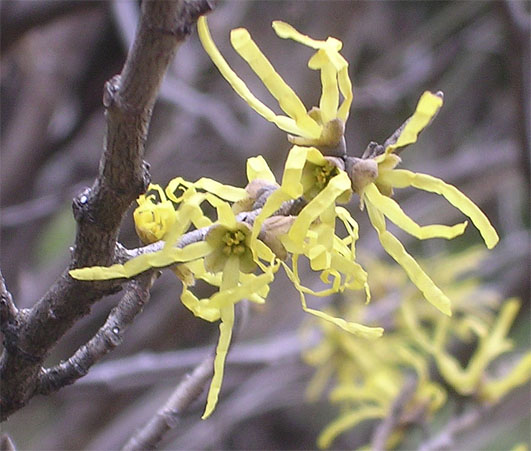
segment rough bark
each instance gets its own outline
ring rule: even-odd
[[[38,392],[42,362],[60,338],[82,317],[88,314],[92,305],[106,295],[121,289],[118,282],[91,283],[76,281],[67,274],[70,268],[94,265],[108,265],[113,263],[120,224],[131,203],[146,190],[150,180],[147,164],[143,163],[144,149],[153,107],[162,79],[180,43],[186,38],[198,17],[213,8],[209,0],[186,1],[153,0],[144,2],[134,43],[128,55],[121,74],[114,77],[106,83],[103,97],[107,125],[99,174],[92,187],[84,190],[73,200],[73,212],[78,226],[70,265],[32,309],[18,311],[10,309],[7,302],[0,304],[4,339],[4,350],[0,359],[0,404],[2,420],[25,405],[32,396]]]

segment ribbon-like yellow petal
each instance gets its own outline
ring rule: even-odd
[[[214,363],[214,373],[208,394],[206,407],[202,419],[208,418],[212,413],[216,407],[223,378],[225,360],[229,349],[232,333],[232,328],[234,324],[234,304],[229,304],[221,309],[221,322],[219,326],[220,335],[216,351],[216,355]]]
[[[269,108],[253,95],[246,85],[230,67],[217,48],[210,34],[205,16],[201,16],[198,20],[197,24],[198,34],[201,42],[205,50],[222,75],[229,83],[237,94],[243,99],[259,114],[267,120],[276,124],[280,129],[293,134],[308,137],[307,132],[299,127],[293,119],[283,116],[278,116]]]
[[[240,28],[231,31],[231,43],[238,54],[247,62],[262,81],[271,94],[275,97],[283,111],[296,122],[297,126],[306,131],[306,136],[313,138],[318,138],[321,132],[321,128],[308,114],[305,106],[292,89],[282,78],[276,71],[252,39],[249,33],[246,29]]]
[[[351,81],[348,74],[348,65],[342,69],[338,73],[338,79],[339,87],[340,91],[344,98],[342,103],[338,110],[337,114],[337,118],[341,119],[344,122],[346,122],[349,116],[349,112],[353,99],[353,90]]]
[[[448,383],[452,385],[456,391],[463,395],[469,395],[478,390],[485,371],[490,362],[500,355],[512,348],[512,342],[506,338],[506,337],[519,309],[520,305],[518,300],[513,298],[504,303],[494,326],[488,336],[480,337],[480,342],[476,351],[470,359],[466,369],[463,369],[456,359],[445,351],[442,345],[437,346],[434,352],[434,356],[440,372]]]
[[[364,194],[368,202],[372,203],[376,208],[400,228],[419,239],[441,238],[452,239],[464,232],[467,222],[461,223],[453,226],[437,225],[420,226],[408,216],[406,215],[397,202],[390,198],[381,194],[375,184],[371,183],[365,187]]]
[[[447,297],[435,284],[427,275],[418,264],[405,250],[399,240],[386,230],[384,215],[369,202],[367,202],[367,209],[370,220],[377,232],[380,241],[387,253],[401,265],[410,279],[419,289],[428,301],[446,315],[451,316],[451,302]]]
[[[321,40],[316,40],[305,35],[299,32],[292,26],[282,21],[273,21],[272,26],[277,35],[281,38],[286,39],[290,39],[317,50],[325,50],[330,53],[334,53],[338,54],[342,47],[342,42],[336,38],[328,37],[325,41]]]
[[[480,390],[480,397],[491,402],[497,402],[511,390],[528,382],[531,377],[531,353],[527,353],[510,371],[505,377],[494,380],[490,380],[483,385]]]
[[[301,181],[302,172],[306,159],[308,149],[300,146],[293,146],[288,155],[285,165],[281,187],[274,192],[269,196],[260,213],[255,219],[251,239],[251,247],[255,254],[254,245],[261,230],[262,225],[266,219],[279,209],[283,202],[295,199],[302,195],[303,191],[303,187]]]
[[[223,199],[228,201],[235,202],[244,199],[247,195],[245,189],[224,184],[221,183],[209,178],[201,177],[197,182],[193,183],[194,186],[209,192]]]
[[[250,296],[254,293],[262,291],[266,287],[273,281],[274,277],[273,273],[269,272],[258,276],[253,275],[253,278],[247,278],[246,282],[234,287],[221,290],[210,297],[209,306],[221,309],[225,305],[232,303],[234,304]]]
[[[232,230],[236,228],[237,224],[235,216],[229,204],[225,202],[220,202],[216,207],[217,209],[218,223]]]
[[[246,169],[248,181],[250,182],[256,179],[264,180],[273,184],[276,184],[276,180],[275,177],[262,155],[256,157],[252,157],[247,160]]]
[[[443,104],[443,97],[426,90],[421,97],[414,113],[410,118],[395,143],[388,146],[385,150],[385,155],[391,153],[398,148],[403,147],[416,142],[419,134],[431,121],[437,113]]]
[[[337,72],[335,68],[325,52],[318,52],[312,59],[313,67],[320,70],[322,88],[322,92],[320,100],[320,109],[322,122],[326,123],[336,118],[339,102],[339,93],[337,76]]]
[[[467,196],[462,193],[455,187],[439,179],[426,174],[416,173],[406,170],[399,169],[386,172],[383,179],[398,188],[402,188],[410,186],[423,190],[441,195],[464,214],[469,217],[482,236],[488,249],[492,249],[499,241],[499,236],[485,215]]]
[[[383,333],[383,328],[379,327],[371,327],[356,323],[347,321],[342,318],[334,317],[324,312],[310,308],[307,305],[304,294],[304,287],[301,286],[300,281],[296,273],[289,268],[283,261],[282,264],[288,276],[293,283],[296,289],[299,291],[302,307],[304,311],[332,323],[344,330],[357,336],[368,339],[375,339],[380,337]],[[296,265],[296,256],[293,255],[294,265]],[[307,289],[306,289],[306,291],[312,291]]]
[[[181,301],[185,307],[189,309],[195,316],[210,322],[216,321],[220,319],[220,312],[219,308],[214,307],[210,306],[208,302],[204,299],[198,299],[192,292],[188,290],[187,284],[183,284],[183,290],[180,297]]]
[[[71,270],[69,273],[73,278],[80,280],[105,280],[121,278],[131,278],[151,268],[159,268],[169,266],[175,263],[185,262],[203,257],[208,254],[211,250],[210,246],[205,242],[197,242],[189,245],[181,249],[174,248],[168,251],[160,251],[148,254],[141,255],[130,260],[123,265],[116,264],[109,267],[95,266]]]

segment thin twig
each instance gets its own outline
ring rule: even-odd
[[[105,323],[98,331],[93,338],[79,348],[68,360],[48,369],[44,369],[40,375],[39,386],[36,391],[40,394],[48,394],[73,383],[87,374],[91,366],[122,342],[124,333],[127,328],[141,311],[150,298],[150,289],[156,275],[152,271],[136,279],[130,283],[126,292],[116,307],[110,313]]]
[[[478,423],[487,410],[481,406],[471,409],[459,416],[449,421],[440,433],[433,438],[425,442],[419,447],[419,451],[434,451],[442,449],[451,449],[454,443],[456,435],[472,427]]]
[[[152,418],[145,426],[136,432],[124,446],[123,450],[129,451],[134,450],[154,449],[166,433],[177,425],[183,413],[202,392],[206,384],[213,374],[216,351],[212,349],[209,354],[194,370],[191,374],[186,377],[180,382],[168,401]],[[248,316],[248,301],[244,300],[235,305],[235,321],[233,326],[233,330],[231,343],[234,343],[242,329]]]
[[[4,433],[0,435],[0,451],[16,451],[16,447],[15,447],[14,443],[9,435],[5,433]]]
[[[85,389],[107,387],[111,389],[119,389],[124,386],[144,386],[170,377],[174,377],[183,371],[192,368],[200,363],[206,353],[210,350],[212,346],[203,346],[196,348],[160,353],[143,352],[136,355],[97,364],[91,369],[90,373],[76,384],[74,388]],[[276,335],[266,340],[248,343],[235,343],[227,357],[227,365],[252,366],[270,365],[285,359],[291,359],[298,356],[305,350],[317,344],[317,334],[309,339],[302,341],[296,332],[291,332],[280,335]]]
[[[302,377],[308,375],[308,368],[292,360],[284,365],[268,365],[249,375],[236,386],[231,394],[227,399],[220,403],[208,421],[191,421],[183,424],[182,433],[167,446],[172,449],[218,449],[226,436],[235,430],[236,425],[240,425],[247,420],[272,411],[278,411],[289,408],[291,409],[304,408],[303,392],[300,388]]]
[[[411,399],[417,389],[418,381],[415,377],[410,377],[404,384],[401,390],[395,399],[388,414],[375,429],[372,439],[372,451],[382,451],[386,449],[386,443],[393,432],[396,426],[400,424],[402,415],[405,407]]]
[[[168,401],[145,426],[136,432],[128,441],[122,449],[126,451],[154,449],[166,432],[174,428],[178,423],[182,414],[190,405],[202,392],[207,381],[212,377],[214,357],[212,353],[199,365],[195,368],[193,372],[185,377],[177,387],[170,397]]]

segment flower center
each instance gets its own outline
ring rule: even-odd
[[[245,243],[245,236],[243,232],[239,230],[234,232],[228,230],[223,237],[222,240],[225,244],[223,249],[223,253],[228,256],[233,255],[240,256],[244,254],[246,248]]]
[[[329,163],[323,166],[318,166],[314,169],[314,173],[316,181],[316,186],[321,190],[325,188],[328,184],[331,179],[338,174],[338,168],[333,165]]]

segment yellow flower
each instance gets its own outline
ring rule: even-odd
[[[154,190],[158,192],[160,200],[158,203],[154,201],[155,197],[153,194],[147,195],[140,195],[136,202],[140,205],[134,210],[133,215],[136,231],[143,244],[151,244],[165,238],[166,234],[171,230],[177,218],[177,214],[172,202],[167,199],[163,189],[159,185],[151,184],[148,189],[148,191]],[[193,277],[185,264],[174,265],[172,269],[178,278],[190,284],[193,284]]]
[[[324,187],[301,211],[291,224],[289,231],[279,237],[286,250],[292,254],[292,268],[286,263],[282,262],[285,271],[299,293],[303,310],[313,315],[323,318],[352,333],[370,338],[376,338],[382,335],[384,329],[377,327],[373,328],[343,320],[307,306],[305,295],[325,296],[347,289],[365,289],[369,298],[366,272],[355,261],[354,245],[357,238],[357,224],[345,209],[335,206],[335,200],[342,195],[350,192],[350,182],[345,172],[341,170],[337,175],[333,176]],[[249,158],[247,165],[247,173],[249,181],[260,180],[278,188],[270,194],[261,211],[255,219],[251,239],[251,249],[262,231],[262,227],[281,206],[285,202],[299,198],[304,192],[302,177],[306,163],[310,162],[315,167],[325,166],[329,163],[316,148],[294,146],[288,155],[281,186],[277,185],[274,177],[263,157]],[[322,291],[314,291],[302,285],[298,269],[298,260],[302,254],[310,260],[311,268],[316,271],[321,271],[321,281],[332,286]],[[335,235],[335,224],[336,216],[343,222],[349,235],[342,240]]]
[[[331,403],[340,404],[342,413],[325,427],[318,437],[317,443],[320,448],[328,448],[337,436],[363,421],[370,419],[384,418],[388,415],[394,401],[399,394],[405,381],[406,368],[414,370],[417,375],[417,385],[408,405],[409,410],[417,412],[423,411],[428,414],[440,408],[444,402],[446,395],[441,387],[429,380],[428,363],[427,357],[412,350],[408,338],[398,331],[392,331],[368,346],[366,341],[357,337],[339,332],[323,322],[318,322],[324,338],[316,347],[304,352],[303,358],[309,364],[318,368],[308,388],[308,393],[315,400],[330,380],[333,379],[333,387],[329,397]],[[355,314],[349,316],[355,319],[360,319],[363,315],[363,308],[349,310]],[[397,434],[394,440],[401,437]],[[349,312],[343,312],[346,317]]]
[[[162,250],[149,254],[144,254],[134,258],[122,265],[117,264],[110,267],[97,266],[72,270],[69,275],[80,280],[103,280],[117,278],[130,278],[151,268],[164,267],[181,262],[186,262],[187,268],[196,279],[201,279],[220,289],[207,299],[198,299],[189,289],[191,283],[184,279],[181,300],[185,306],[197,316],[208,321],[220,321],[220,336],[216,351],[214,366],[214,373],[203,418],[207,418],[213,411],[217,403],[223,377],[224,363],[230,344],[234,319],[234,305],[242,299],[248,299],[255,302],[263,302],[279,265],[274,263],[276,258],[272,251],[260,241],[255,242],[256,260],[249,247],[251,231],[248,225],[238,222],[228,203],[210,193],[198,193],[196,187],[206,188],[239,201],[246,192],[231,190],[211,181],[197,182],[193,184],[178,178],[172,181],[167,189],[168,197],[181,203],[179,210],[175,212],[175,220],[162,236],[168,240]],[[197,226],[210,228],[204,240],[179,248],[174,247],[177,241],[192,223]],[[217,209],[218,219],[214,225],[203,215],[200,206],[205,199]],[[144,221],[146,214],[140,214],[141,226],[152,225],[157,232],[161,229],[157,221]],[[149,198],[139,201],[147,209],[156,209],[156,205]],[[250,274],[258,265],[264,273],[260,275]],[[184,185],[185,190],[181,196],[176,196],[175,191]],[[158,189],[161,199],[165,194]]]
[[[430,350],[433,354],[439,370],[444,379],[459,393],[463,395],[470,395],[476,393],[482,398],[488,401],[497,401],[512,389],[527,382],[531,377],[531,353],[527,353],[519,362],[505,377],[495,380],[486,378],[486,370],[490,363],[500,355],[509,351],[513,348],[513,342],[508,339],[507,335],[519,309],[521,303],[516,299],[512,298],[507,300],[502,307],[494,325],[485,331],[479,330],[479,343],[466,368],[462,368],[458,361],[445,350],[448,334],[448,321],[441,321],[436,324],[434,334],[435,340]]]
[[[163,239],[166,234],[175,222],[176,214],[172,202],[167,199],[163,190],[159,185],[151,184],[147,191],[153,190],[157,191],[160,198],[160,202],[154,202],[155,197],[153,194],[147,195],[140,195],[137,201],[138,205],[133,214],[136,232],[139,237],[144,244],[150,244]]]
[[[230,39],[235,50],[250,66],[276,100],[287,116],[276,114],[252,94],[246,85],[229,66],[215,45],[209,31],[206,18],[202,16],[198,22],[198,33],[203,46],[223,76],[237,93],[260,115],[290,134],[289,139],[293,144],[316,147],[329,155],[341,155],[345,154],[344,125],[347,120],[352,99],[352,87],[348,74],[348,63],[339,53],[342,46],[342,42],[332,37],[324,41],[315,40],[300,33],[291,26],[281,21],[273,21],[273,28],[279,37],[292,39],[317,51],[308,62],[310,69],[319,70],[321,75],[322,91],[319,108],[314,108],[308,112],[305,106],[295,93],[276,71],[255,43],[246,29],[240,28],[232,30]],[[340,106],[339,101],[340,92],[344,99]]]
[[[278,266],[275,262],[275,256],[270,249],[261,242],[257,242],[257,254],[269,264],[263,264],[259,261],[253,261],[253,255],[249,247],[250,241],[250,228],[245,224],[237,222],[233,212],[227,203],[221,202],[217,203],[218,220],[206,236],[206,243],[212,251],[201,261],[189,266],[195,277],[206,281],[212,285],[219,286],[219,291],[207,299],[198,299],[184,283],[181,299],[184,305],[197,316],[209,321],[221,319],[219,338],[214,365],[214,374],[210,387],[203,419],[209,417],[216,407],[223,377],[225,360],[230,344],[234,319],[234,305],[242,299],[247,299],[257,302],[263,302]],[[256,268],[257,263],[264,272],[260,275],[248,274]],[[222,273],[217,276],[211,273]]]
[[[481,233],[489,249],[495,246],[499,239],[497,234],[486,217],[474,203],[454,187],[434,177],[405,170],[395,169],[401,158],[395,153],[399,149],[416,142],[418,135],[430,122],[442,105],[442,94],[425,92],[420,99],[415,112],[387,145],[381,155],[369,155],[364,159],[347,159],[347,170],[352,180],[353,189],[359,194],[361,207],[366,206],[370,221],[376,230],[383,247],[404,269],[413,283],[419,288],[429,302],[447,315],[451,314],[450,300],[432,281],[413,258],[408,254],[401,243],[386,228],[386,218],[410,234],[420,239],[439,238],[451,239],[463,233],[467,222],[452,226],[438,225],[420,226],[404,213],[399,204],[389,197],[394,188],[403,188],[411,186],[442,195],[453,205],[468,216]]]

